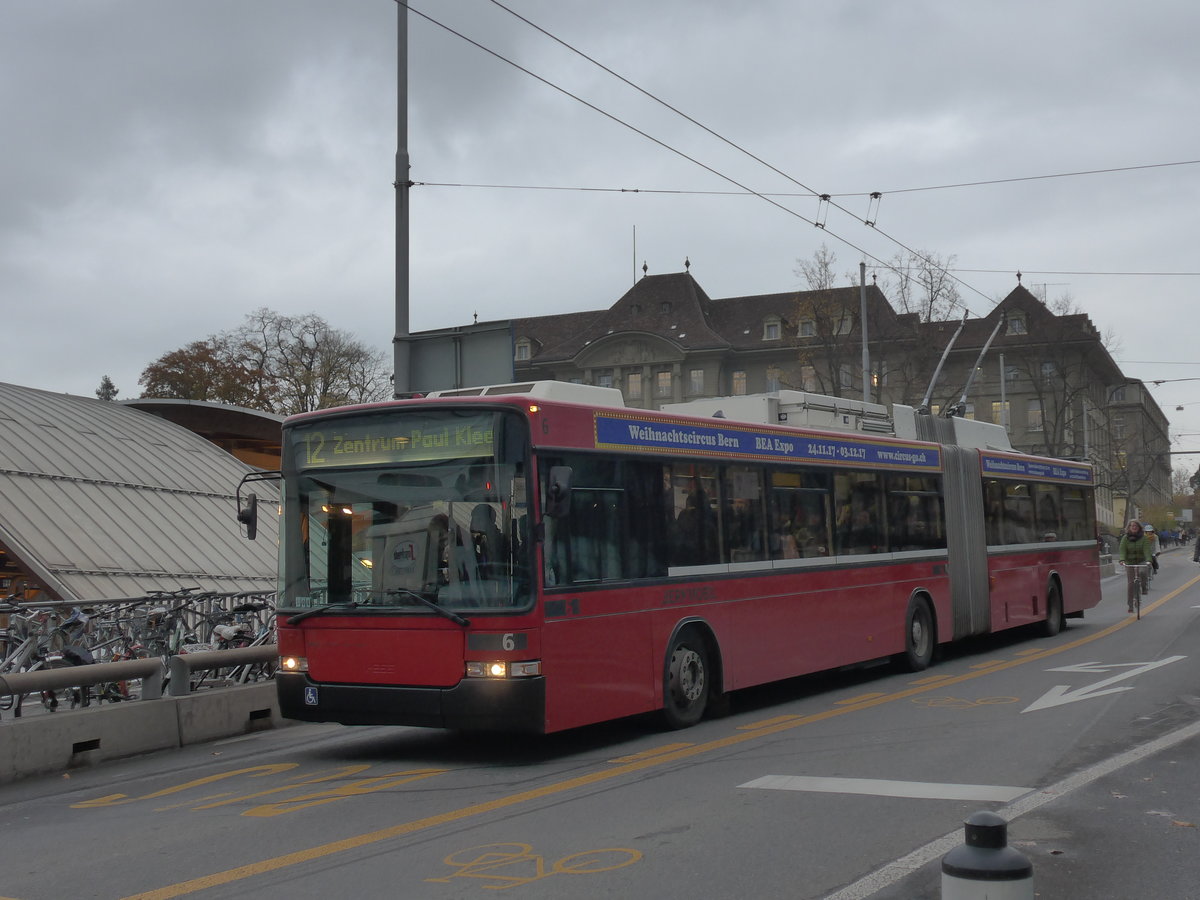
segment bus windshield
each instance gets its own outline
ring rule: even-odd
[[[280,607],[298,609],[334,606],[431,613],[430,605],[445,611],[513,610],[530,604],[524,423],[512,414],[489,411],[406,411],[393,409],[378,413],[304,423],[290,429],[285,439],[284,529],[281,534]]]

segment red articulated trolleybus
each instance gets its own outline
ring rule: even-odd
[[[281,713],[292,719],[546,733],[660,709],[671,727],[691,726],[729,691],[822,670],[892,657],[915,672],[929,665],[939,644],[1030,623],[1051,636],[1100,600],[1092,470],[1086,464],[1015,454],[999,426],[789,391],[680,404],[662,413],[628,409],[616,390],[555,381],[451,391],[292,416],[283,425],[277,684]],[[256,516],[252,494],[238,516],[253,530]]]

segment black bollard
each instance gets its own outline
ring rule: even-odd
[[[1034,900],[1032,863],[1020,852],[1007,846],[1007,821],[994,813],[983,811],[972,814],[964,821],[965,843],[943,856],[941,900]]]

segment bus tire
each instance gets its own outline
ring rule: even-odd
[[[1046,608],[1046,618],[1040,625],[1040,633],[1045,637],[1052,637],[1060,633],[1065,625],[1061,590],[1056,582],[1052,582],[1047,589]]]
[[[932,612],[928,603],[923,597],[915,597],[910,602],[905,621],[905,649],[899,660],[904,669],[910,672],[924,671],[932,662],[936,645],[936,637]]]
[[[689,727],[700,721],[704,714],[711,688],[711,674],[708,649],[704,640],[696,630],[690,629],[680,632],[673,640],[667,655],[665,672],[663,717],[669,728],[678,729]]]

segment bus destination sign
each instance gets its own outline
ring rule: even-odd
[[[290,444],[296,469],[373,465],[457,459],[492,455],[494,451],[494,417],[491,413],[466,417],[457,414],[453,419],[425,415],[390,418],[375,417],[324,422],[317,427],[298,426],[290,430]]]
[[[1093,484],[1093,472],[1089,467],[1064,461],[1050,461],[1008,456],[984,452],[981,455],[982,474],[986,476],[1005,478],[1027,478],[1073,484],[1089,485]]]
[[[604,413],[595,413],[595,446],[600,449],[678,452],[730,457],[802,462],[814,464],[867,466],[911,471],[936,472],[941,470],[940,452],[936,446],[898,442],[885,442],[853,437],[771,432],[733,424],[714,426],[655,421]]]

